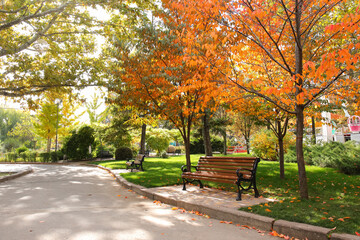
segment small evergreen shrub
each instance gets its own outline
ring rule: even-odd
[[[50,152],[50,156],[51,162],[58,162],[59,158],[58,152],[57,152],[53,151],[55,152]]]
[[[115,154],[115,159],[118,160],[128,160],[133,158],[133,155],[132,150],[128,147],[120,147],[116,149]]]
[[[307,146],[304,146],[304,156],[305,162],[309,165],[313,165],[321,167],[328,167],[337,169],[342,172],[346,174],[360,174],[360,145],[353,141],[349,141],[345,143],[335,142],[326,142],[326,143]],[[295,146],[291,146],[289,151],[285,156],[285,162],[296,162],[296,157]]]
[[[194,138],[190,143],[190,153],[193,154],[204,154],[205,152],[204,142],[202,138],[197,138],[199,139]],[[215,152],[223,152],[223,141],[221,138],[217,137],[211,137],[211,141],[212,151]]]
[[[16,162],[17,158],[17,153],[15,152],[10,152],[6,153],[6,158],[8,162],[12,162],[12,161]]]
[[[25,152],[21,152],[19,155],[21,159],[22,157],[22,159],[25,163],[28,159],[28,153],[26,150]]]
[[[37,152],[33,151],[29,151],[28,154],[28,161],[31,162],[36,162],[37,154],[38,156]]]
[[[45,162],[49,162],[50,158],[50,153],[46,152],[42,152],[44,153],[40,153],[40,155],[41,161],[45,163]]]
[[[169,158],[169,154],[168,156],[167,152],[163,151],[165,152],[162,152],[161,157],[162,158],[166,159]]]
[[[22,147],[17,148],[16,151],[18,155],[19,155],[24,152],[28,151],[28,148],[26,146],[22,146]]]

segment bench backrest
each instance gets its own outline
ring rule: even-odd
[[[236,175],[236,170],[241,168],[244,169],[239,172],[244,174],[244,177],[251,177],[252,173],[246,169],[256,170],[258,164],[261,159],[254,157],[211,157],[200,157],[197,167],[199,171],[203,171],[206,172],[219,174],[224,175]]]
[[[136,164],[140,164],[144,161],[145,155],[141,154],[138,154],[135,159],[134,162]]]

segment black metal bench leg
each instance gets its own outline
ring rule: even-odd
[[[242,193],[240,186],[240,183],[237,182],[238,192],[238,198],[237,196],[236,201],[241,201],[242,199],[241,195]]]
[[[256,186],[256,181],[253,182],[253,183],[255,195],[255,198],[258,198],[260,196]]]
[[[201,181],[199,180],[198,180],[200,187],[200,188],[204,188],[204,187]]]
[[[242,199],[241,195],[242,193],[242,192],[239,188],[238,193],[238,198],[237,196],[236,201],[241,201]]]
[[[183,177],[182,181],[183,179],[183,189],[181,190],[186,191],[186,181]]]

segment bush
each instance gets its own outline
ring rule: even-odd
[[[8,152],[7,154],[6,152],[6,157],[5,157],[7,161],[11,162],[12,161],[16,162],[17,158],[17,153],[15,152]]]
[[[37,152],[33,151],[29,151],[28,154],[28,161],[32,162],[36,162],[37,154]]]
[[[26,146],[22,146],[22,147],[17,148],[16,151],[18,155],[19,155],[24,152],[28,151],[28,148]]]
[[[193,154],[204,154],[205,152],[204,146],[204,142],[202,138],[198,138],[200,139],[195,139],[191,141],[190,146],[190,153]],[[212,151],[215,152],[223,152],[223,141],[218,137],[211,137],[211,141]]]
[[[168,156],[167,152],[164,151],[161,155],[161,159],[162,158],[166,159],[169,158],[169,154]]]
[[[95,147],[94,140],[95,142],[94,133],[94,129],[88,126],[82,126],[77,132],[73,131],[71,136],[66,138],[61,151],[67,155],[70,159],[74,159],[78,160],[85,159],[91,157],[91,154],[89,154],[89,146],[91,145],[93,149]]]
[[[360,174],[360,145],[353,141],[349,141],[344,144],[339,142],[326,142],[326,143],[307,146],[304,146],[304,156],[306,164],[322,167],[328,167],[337,169],[342,172],[346,174]],[[293,145],[290,150],[285,156],[285,160],[288,162],[296,162],[296,152],[294,151],[295,147]]]
[[[60,152],[57,152],[53,151],[55,152],[50,152],[50,156],[51,162],[58,162],[59,158],[59,154],[58,153]]]
[[[275,135],[272,130],[262,130],[252,136],[250,144],[253,152],[255,156],[259,157],[266,160],[277,161],[278,159],[278,139]],[[283,139],[284,151],[286,153],[291,145],[294,141],[293,135],[291,133],[287,133]],[[295,147],[290,150],[293,154],[295,150]],[[295,154],[295,163],[296,161],[296,152]],[[286,154],[284,157],[285,158]]]
[[[25,152],[21,152],[19,155],[23,160],[25,163],[27,159],[28,161],[28,153],[26,150]]]
[[[274,161],[278,160],[277,159],[277,151],[276,146],[278,141],[276,137],[271,130],[262,130],[252,136],[251,141],[251,148],[255,156],[259,157],[262,159]]]
[[[45,162],[43,163],[48,162],[49,162],[50,158],[50,153],[46,152],[42,152],[44,153],[40,153],[41,162]]]
[[[133,158],[133,154],[131,149],[128,147],[119,147],[121,148],[117,148],[115,152],[115,159],[118,160],[128,160]]]

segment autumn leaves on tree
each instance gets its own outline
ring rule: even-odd
[[[201,109],[206,107],[212,99],[230,99],[234,97],[241,100],[242,96],[260,99],[269,109],[279,111],[286,115],[296,116],[296,144],[299,175],[300,194],[302,198],[308,198],[307,184],[303,148],[304,115],[309,107],[316,103],[320,97],[327,99],[332,95],[332,101],[341,101],[340,97],[355,97],[356,91],[359,81],[358,77],[360,40],[358,33],[360,17],[359,7],[355,1],[324,0],[312,1],[295,0],[291,1],[276,0],[272,1],[231,1],[199,0],[193,1],[163,0],[164,10],[159,16],[163,25],[160,29],[149,28],[140,35],[142,47],[134,46],[133,51],[122,52],[119,55],[123,71],[121,78],[124,82],[123,89],[131,88],[132,97],[125,95],[132,104],[144,103],[168,118],[178,127],[187,143],[191,122],[198,118]],[[278,123],[278,133],[284,133]]]

